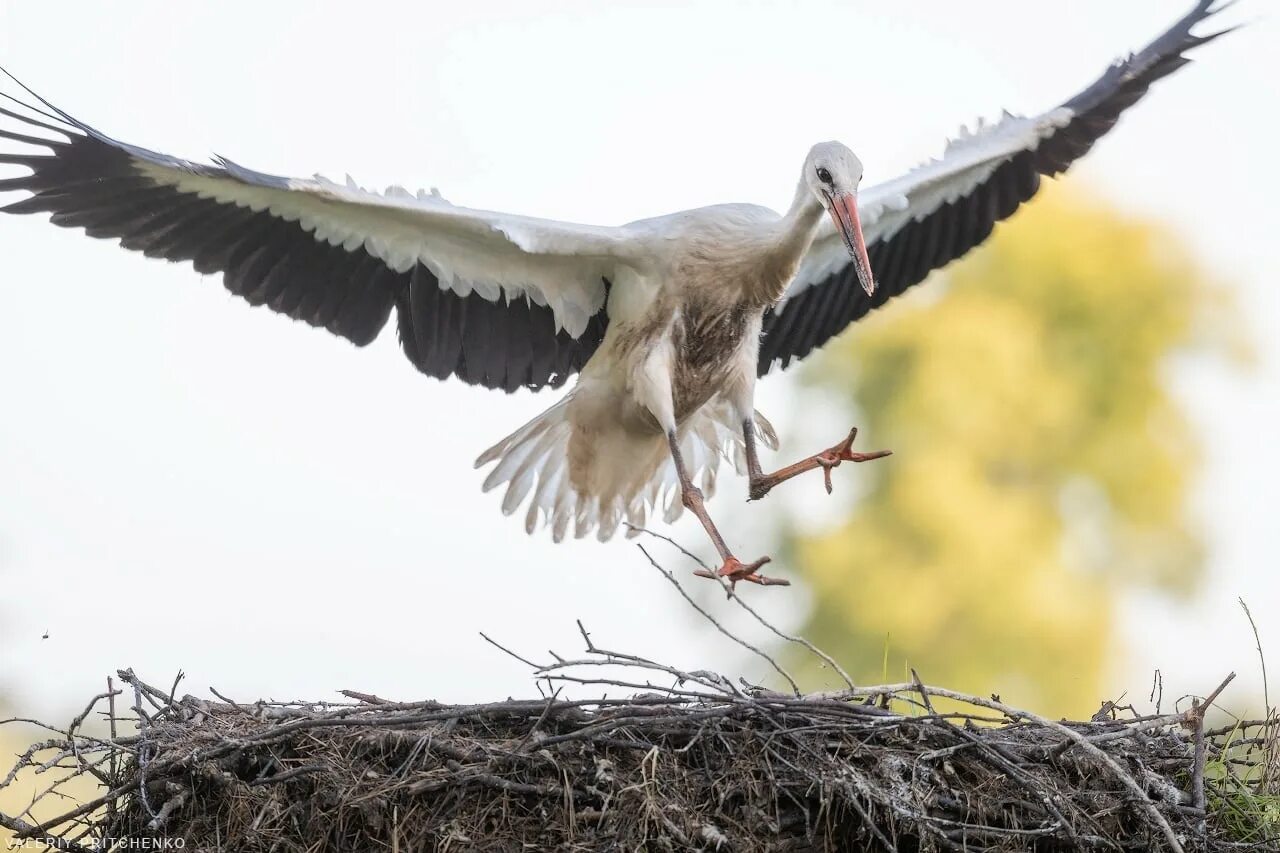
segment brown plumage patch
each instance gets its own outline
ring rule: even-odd
[[[760,310],[739,302],[733,303],[695,299],[684,306],[674,331],[676,358],[673,366],[672,387],[676,420],[682,421],[704,404],[725,385],[729,375],[734,368],[753,314]]]

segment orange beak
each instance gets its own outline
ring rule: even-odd
[[[840,234],[853,261],[859,282],[868,295],[873,295],[875,288],[875,284],[861,227],[858,211],[856,193],[840,193],[835,195],[828,195],[829,204],[828,209],[837,230]]]

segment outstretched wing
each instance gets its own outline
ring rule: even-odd
[[[1053,176],[1064,171],[1113,126],[1124,111],[1143,97],[1152,83],[1191,61],[1181,54],[1226,33],[1229,29],[1200,37],[1190,34],[1193,27],[1223,7],[1214,8],[1216,0],[1200,0],[1194,9],[1140,52],[1112,65],[1095,83],[1058,107],[1031,119],[1007,115],[999,122],[950,142],[943,157],[860,193],[859,209],[877,289],[870,297],[859,287],[843,244],[828,222],[813,244],[786,295],[765,317],[757,372],[763,376],[778,362],[784,367],[812,352],[858,319],[986,240],[997,221],[1007,218],[1038,191],[1041,175]]]
[[[256,172],[221,158],[213,165],[194,164],[113,140],[33,95],[31,104],[4,94],[0,137],[14,144],[0,150],[0,164],[24,167],[31,173],[0,180],[0,192],[22,191],[30,195],[1,209],[11,213],[49,213],[55,225],[83,228],[90,236],[117,239],[127,248],[172,261],[190,261],[199,273],[221,273],[227,289],[245,300],[326,329],[362,347],[376,338],[395,309],[403,350],[419,371],[503,390],[559,386],[585,363],[601,341],[607,325],[606,294],[624,244],[621,231],[455,207],[436,195],[393,188],[382,194],[324,180],[283,178]]]

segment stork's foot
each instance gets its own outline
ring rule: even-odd
[[[790,585],[789,580],[769,577],[759,574],[759,569],[772,560],[768,557],[764,557],[745,565],[735,557],[730,556],[726,559],[720,569],[714,572],[709,570],[701,569],[693,571],[696,576],[717,580],[722,578],[729,580],[731,589],[736,586],[737,581],[744,581],[765,586],[785,586]]]
[[[893,453],[889,450],[884,450],[865,453],[855,452],[851,449],[858,432],[857,428],[853,427],[847,437],[840,443],[818,454],[814,457],[824,472],[824,483],[827,493],[831,494],[833,490],[831,471],[845,461],[860,463],[886,457]]]
[[[864,453],[855,452],[851,449],[858,431],[855,426],[843,441],[830,448],[771,474],[751,477],[749,491],[749,500],[759,500],[769,493],[775,486],[804,472],[818,468],[823,469],[825,488],[829,495],[833,489],[831,471],[845,461],[859,463],[881,458],[891,455],[892,451],[886,450]]]

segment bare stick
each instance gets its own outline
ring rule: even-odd
[[[1192,783],[1191,781],[1192,806],[1203,815],[1206,805],[1204,777],[1207,757],[1204,729],[1205,713],[1225,688],[1236,676],[1232,671],[1205,699],[1203,703],[1193,702],[1192,706],[1184,715],[1184,723],[1192,728],[1194,746]]]
[[[917,671],[913,666],[911,673],[918,692],[925,707],[929,714],[936,715],[936,712],[933,706],[926,688],[919,676]]]
[[[179,684],[186,674],[181,670],[179,670],[175,677],[168,695],[166,706],[171,708],[174,704],[174,698]]]
[[[1203,717],[1204,713],[1212,705],[1227,686],[1233,681],[1236,676],[1236,672],[1230,672],[1208,696],[1204,700],[1198,709],[1199,716]]]
[[[17,818],[11,818],[0,813],[0,827],[4,827],[14,833],[15,838],[22,839],[42,835],[42,828]],[[46,835],[39,840],[41,844],[71,853],[92,853],[92,850],[72,841],[53,836]]]
[[[1191,784],[1192,807],[1203,814],[1206,806],[1206,799],[1204,777],[1206,761],[1206,741],[1204,733],[1204,722],[1203,715],[1196,715],[1193,736],[1194,749],[1193,756],[1193,772]]]
[[[14,830],[17,838],[31,838],[37,836],[47,836],[52,829],[74,819],[90,813],[106,803],[123,795],[131,790],[133,786],[132,779],[130,782],[120,786],[57,817],[47,820],[35,825],[28,825],[20,830]]]
[[[481,638],[509,656],[536,670],[539,669],[539,665],[527,659],[495,641],[483,632],[479,632]]]
[[[352,690],[344,690],[339,691],[340,694],[364,704],[373,705],[385,705],[390,704],[389,700],[384,699],[375,695]]]
[[[115,690],[112,676],[107,676],[108,712],[110,737],[113,742],[118,739],[115,697],[119,691]],[[118,784],[118,759],[119,753],[117,749],[112,748],[109,753],[110,757],[109,770],[112,785]],[[110,800],[107,805],[109,821],[112,827],[116,826],[117,816],[117,805],[115,800]]]

